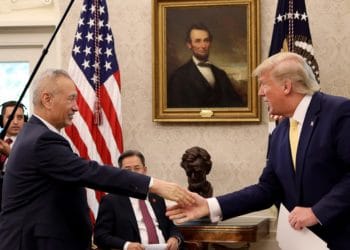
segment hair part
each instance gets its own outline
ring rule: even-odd
[[[55,94],[57,90],[57,82],[56,80],[60,77],[65,77],[71,79],[70,75],[65,70],[59,69],[49,69],[45,71],[44,71],[34,83],[32,87],[32,102],[34,106],[38,106],[40,104],[41,100],[41,95],[45,90],[51,92],[49,93]]]
[[[199,23],[191,25],[189,29],[187,30],[186,35],[186,41],[187,43],[191,43],[191,31],[196,29],[197,30],[202,30],[207,32],[209,37],[209,41],[211,42],[213,38],[213,36],[211,32],[210,31],[207,26],[202,23]]]
[[[319,85],[311,68],[307,63],[302,56],[292,52],[280,52],[270,57],[265,60],[254,70],[252,75],[258,77],[267,72],[271,73],[271,76],[282,84],[284,80],[289,79],[292,81],[293,87],[296,93],[311,95],[316,92],[320,90],[320,85]]]
[[[128,150],[124,152],[119,156],[118,160],[118,164],[121,169],[122,167],[122,163],[124,159],[130,157],[134,156],[138,157],[141,161],[142,165],[145,166],[145,158],[144,156],[140,151],[136,150]]]

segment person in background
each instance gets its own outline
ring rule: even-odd
[[[92,229],[85,187],[112,193],[116,193],[141,199],[145,199],[149,192],[155,193],[165,198],[184,204],[193,202],[192,196],[188,191],[176,184],[167,182],[154,178],[81,158],[73,152],[68,141],[60,134],[60,130],[67,126],[71,125],[74,115],[78,110],[77,100],[78,94],[74,83],[70,76],[64,70],[46,70],[32,86],[32,91],[33,114],[19,134],[9,156],[3,184],[3,208],[0,215],[0,249],[43,250],[91,250],[91,243]]]
[[[25,114],[25,107],[23,104],[19,104],[13,119],[10,124],[6,132],[4,139],[0,139],[0,210],[1,212],[2,189],[3,177],[5,170],[5,164],[10,153],[12,146],[16,139],[17,135],[20,131],[28,118]],[[1,105],[0,127],[3,128],[6,124],[17,103],[16,101],[7,101]]]
[[[319,91],[320,88],[310,67],[300,55],[289,52],[281,52],[266,59],[255,70],[252,74],[258,77],[259,87],[259,94],[267,105],[271,114],[285,117],[275,129],[272,134],[268,159],[257,184],[249,186],[241,190],[223,195],[216,198],[205,199],[196,195],[197,203],[192,206],[173,206],[167,213],[171,218],[181,222],[209,215],[213,221],[232,217],[259,210],[268,208],[276,202],[281,202],[290,212],[288,219],[291,227],[297,231],[307,227],[326,242],[330,250],[344,250],[349,249],[350,243],[350,135],[350,100],[346,98],[328,95]]]
[[[0,158],[1,156],[0,163],[1,171],[3,171],[4,163],[10,153],[11,147],[16,139],[17,134],[19,133],[28,118],[24,113],[25,112],[25,108],[23,104],[19,104],[19,106],[6,132],[5,138],[0,140]],[[2,104],[1,105],[0,127],[3,128],[7,122],[17,103],[16,101],[9,101]]]
[[[101,249],[120,249],[131,250],[144,249],[144,244],[149,244],[150,240],[147,229],[146,222],[143,218],[142,210],[138,199],[123,196],[115,194],[108,194],[102,198],[99,208],[98,214],[94,231],[94,243]],[[149,193],[148,198],[145,202],[155,228],[158,241],[152,243],[166,243],[168,250],[174,250],[179,249],[183,242],[183,236],[171,220],[165,216],[166,209],[165,200],[153,193]],[[145,164],[145,158],[141,152],[134,150],[128,150],[119,156],[118,163],[120,168],[130,170],[130,171],[146,175],[147,173],[147,167]]]
[[[212,34],[204,24],[194,24],[189,29],[186,36],[186,45],[192,52],[192,58],[186,63],[175,70],[168,81],[167,96],[167,104],[168,108],[224,107],[242,107],[244,104],[241,97],[235,90],[232,83],[228,77],[225,71],[215,66],[209,62],[209,53],[213,38]]]

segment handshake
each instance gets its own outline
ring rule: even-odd
[[[164,181],[154,178],[153,180],[153,184],[150,188],[150,192],[157,194],[162,197],[169,200],[175,201],[177,204],[168,208],[166,214],[169,218],[179,224],[192,220],[202,218],[200,217],[208,216],[210,212],[207,200],[201,196],[196,193],[191,192],[181,187],[177,184]]]

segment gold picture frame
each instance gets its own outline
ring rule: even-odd
[[[251,76],[251,72],[257,65],[260,57],[259,0],[153,0],[153,110],[153,121],[160,122],[259,122],[261,118],[260,103],[258,96],[258,87],[256,79]],[[188,31],[198,24],[207,27],[213,38],[210,42],[209,60],[214,63],[210,65],[216,80],[217,77],[213,67],[226,73],[234,90],[239,97],[239,104],[230,102],[233,98],[229,98],[229,104],[223,101],[225,93],[230,92],[225,89],[219,91],[217,79],[211,86],[215,91],[215,101],[209,102],[214,92],[210,92],[203,98],[201,90],[185,92],[194,81],[185,79],[186,75],[193,75],[185,70],[181,73],[179,69],[187,63],[191,64],[192,58],[192,53],[195,53],[194,40]],[[180,73],[184,76],[178,78]],[[188,94],[193,92],[192,97]],[[192,40],[187,37],[191,36]],[[183,87],[179,90],[179,86]],[[198,73],[199,65],[196,74]]]

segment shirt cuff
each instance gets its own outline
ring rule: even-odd
[[[222,220],[222,213],[221,208],[218,201],[215,197],[211,198],[208,198],[207,200],[209,208],[210,216],[211,223],[212,222],[217,222],[221,220]]]
[[[154,183],[153,178],[152,176],[150,179],[149,187],[150,189],[153,185],[153,181]]]
[[[128,246],[128,245],[131,243],[127,241],[124,245],[123,248],[123,250],[127,250]]]

